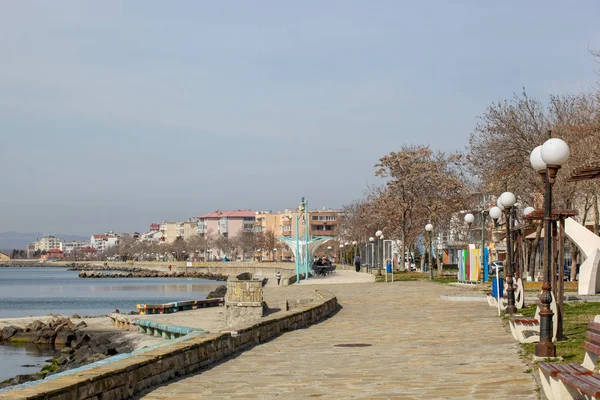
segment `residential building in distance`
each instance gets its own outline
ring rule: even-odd
[[[201,234],[209,232],[221,236],[230,238],[234,237],[240,232],[244,231],[251,232],[254,230],[255,212],[250,210],[233,210],[229,211],[216,211],[198,217],[197,228],[197,232]]]
[[[49,250],[45,253],[40,256],[40,259],[45,260],[59,260],[64,259],[64,255],[63,251],[57,248],[55,248]]]
[[[305,213],[296,209],[292,210],[287,209],[276,213],[270,212],[256,212],[254,227],[254,232],[261,233],[272,232],[275,237],[295,237],[296,233],[296,218],[298,218],[298,233],[300,237],[304,237],[306,230],[309,229],[309,234],[313,236],[330,237],[334,239],[338,234],[341,219],[343,215],[341,211],[331,209],[311,210],[308,211],[308,223],[305,219],[306,217]],[[263,249],[254,253],[254,258],[261,260],[269,260],[273,259],[272,249]],[[291,260],[294,256],[287,247],[280,249],[280,253],[277,257],[283,260]]]
[[[87,247],[82,248],[79,253],[82,257],[83,258],[87,260],[94,259],[97,257],[98,250],[90,246],[85,246]]]
[[[305,221],[305,213],[298,210],[289,210],[287,209],[276,213],[268,212],[256,212],[254,227],[254,232],[263,232],[272,231],[276,237],[296,236],[296,217],[298,217],[298,232],[300,236],[304,235],[309,225],[309,234],[313,236],[326,236],[333,237],[337,236],[342,215],[340,211],[331,209],[311,210],[308,212],[308,225]]]
[[[160,224],[160,231],[162,235],[159,241],[169,244],[173,243],[179,238],[185,240],[189,239],[192,235],[198,234],[198,223],[195,219],[191,219],[185,222],[164,222]]]
[[[90,242],[76,241],[68,241],[70,242],[64,241],[66,242],[61,242],[61,246],[58,248],[64,252],[62,253],[69,254],[74,252],[78,252],[80,251],[86,247],[90,246]]]
[[[60,249],[62,244],[60,238],[50,235],[46,235],[48,236],[45,236],[37,242],[36,250],[42,251],[46,251],[47,252],[52,249]]]
[[[111,232],[104,234],[95,234],[91,236],[90,243],[91,246],[101,252],[106,250],[117,245],[118,243],[118,235]]]

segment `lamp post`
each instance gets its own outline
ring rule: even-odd
[[[373,237],[369,237],[369,241],[371,245],[371,257],[370,270],[372,271],[375,258],[374,255],[374,244],[375,238]],[[369,272],[368,270],[367,272]]]
[[[430,280],[433,280],[433,263],[432,256],[433,258],[432,249],[432,236],[433,226],[430,222],[425,226],[425,230],[428,232],[429,240],[429,257],[428,262],[430,273]]]
[[[351,262],[354,261],[355,269],[356,272],[360,272],[359,271],[357,267],[356,261],[356,257],[358,254],[357,241],[352,241],[352,243],[354,250],[354,260],[351,260]]]
[[[328,258],[329,257],[330,257],[332,246],[327,246],[328,253],[327,251]]]
[[[273,250],[273,259],[275,264],[277,262],[277,258],[276,253],[277,249],[275,247]]]
[[[350,251],[349,247],[350,243],[349,242],[345,242],[344,244],[345,250],[346,248],[345,253],[345,260],[349,258]]]
[[[341,244],[339,245],[340,249],[340,263],[342,263],[343,258],[342,251],[343,253],[344,244]]]
[[[513,282],[514,268],[513,252],[511,240],[511,219],[512,209],[516,202],[516,198],[514,194],[510,192],[504,192],[499,198],[499,202],[504,207],[505,217],[506,240],[507,254],[507,260],[505,271],[507,287],[507,303],[506,314],[514,314],[516,311]]]
[[[530,155],[530,161],[532,168],[540,174],[545,180],[544,211],[544,217],[545,227],[544,238],[545,246],[544,253],[543,278],[540,315],[540,341],[536,344],[535,353],[537,357],[555,357],[556,351],[556,346],[552,343],[553,325],[553,313],[550,308],[551,299],[551,284],[552,246],[552,187],[559,169],[569,159],[570,153],[569,146],[563,140],[556,138],[551,138],[542,145],[535,148]]]
[[[375,234],[377,238],[377,244],[376,261],[375,259],[376,266],[378,273],[378,275],[381,275],[381,270],[379,266],[380,258],[379,250],[380,246],[380,241],[381,237],[383,234],[381,230],[378,230]]]
[[[486,221],[488,214],[489,216],[489,211],[483,209],[482,214],[482,223],[481,227],[482,231],[481,238],[481,258],[482,278],[481,276],[482,282],[486,282],[485,250],[486,230]],[[485,203],[484,206],[485,208]]]
[[[468,230],[468,238],[467,240],[469,245],[471,242],[470,231],[472,223],[474,222],[474,215],[470,213],[469,213],[465,215],[464,220],[467,224]]]

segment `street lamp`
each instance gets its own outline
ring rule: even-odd
[[[374,254],[374,244],[375,238],[373,237],[369,237],[369,241],[371,245],[371,259],[370,266],[369,266],[371,270],[372,271],[375,258],[373,252]],[[369,272],[368,270],[367,272]]]
[[[425,226],[425,230],[428,232],[429,238],[429,259],[428,261],[430,273],[430,280],[433,280],[433,266],[432,257],[433,255],[431,250],[432,246],[432,233],[434,226],[430,223],[429,223]]]
[[[495,206],[491,208],[489,212],[490,217],[494,220],[495,224],[502,216],[502,209],[498,207]]]
[[[342,262],[343,259],[342,254],[344,246],[344,244],[341,244],[339,245],[340,249],[340,263],[344,264]]]
[[[276,253],[277,249],[275,247],[273,250],[273,255],[274,263],[278,262],[277,261]]]
[[[514,267],[513,252],[511,240],[511,211],[516,202],[516,198],[514,194],[510,192],[505,192],[499,197],[499,201],[505,209],[506,241],[507,253],[507,267],[505,271],[507,287],[507,300],[508,304],[506,310],[507,315],[516,313],[513,281]]]
[[[475,219],[473,214],[469,213],[467,213],[464,218],[464,220],[467,224],[468,228],[468,244],[470,244],[471,240],[470,236],[470,232],[471,226]]]
[[[383,235],[382,231],[381,230],[377,230],[375,234],[378,240],[377,241],[377,245],[376,262],[376,266],[378,271],[378,275],[381,275],[381,270],[379,266],[379,262],[380,254],[379,256],[380,241]]]
[[[552,187],[559,169],[569,159],[570,153],[568,144],[562,140],[557,138],[551,138],[542,145],[534,148],[530,155],[530,161],[532,168],[540,174],[545,179],[544,212],[544,217],[545,227],[544,240],[545,244],[544,255],[545,261],[543,267],[544,272],[541,297],[540,322],[540,341],[536,344],[535,353],[537,357],[555,357],[556,351],[556,346],[552,343],[553,327],[553,313],[550,308],[551,298],[551,286],[552,242]]]

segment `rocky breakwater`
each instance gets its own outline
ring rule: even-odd
[[[57,317],[46,323],[38,320],[32,322],[23,328],[11,325],[3,328],[0,334],[0,344],[11,344],[34,343],[62,348],[60,355],[42,368],[39,373],[20,375],[0,383],[0,388],[42,379],[49,375],[67,370],[98,361],[110,356],[133,351],[134,346],[118,332],[96,332],[92,333],[85,330],[87,324],[82,321],[75,325],[68,317]]]
[[[139,270],[135,271],[127,271],[110,273],[91,271],[82,271],[78,274],[80,278],[188,278],[190,277],[218,281],[227,281],[228,276],[216,273],[184,272],[167,272],[147,270]]]

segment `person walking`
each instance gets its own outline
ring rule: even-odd
[[[282,275],[280,271],[279,270],[276,274],[277,281],[277,285],[280,285],[280,283]]]
[[[356,272],[360,272],[360,255],[356,254],[355,259],[355,266]]]

